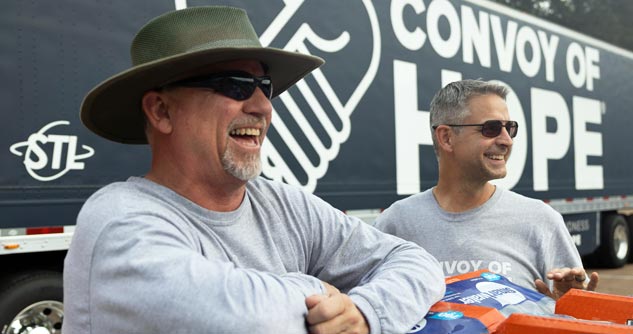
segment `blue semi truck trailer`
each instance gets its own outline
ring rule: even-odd
[[[105,184],[145,173],[149,166],[149,147],[104,141],[83,127],[77,114],[84,94],[99,82],[130,66],[128,49],[135,32],[150,19],[165,12],[189,6],[224,4],[246,8],[264,45],[319,55],[328,63],[273,101],[274,119],[262,152],[264,177],[293,184],[313,192],[341,210],[370,222],[392,202],[435,185],[437,169],[428,122],[430,101],[435,92],[449,82],[463,78],[479,78],[500,82],[509,88],[508,104],[511,118],[520,123],[506,177],[495,184],[544,201],[563,214],[572,237],[587,261],[610,267],[623,266],[630,258],[631,222],[627,214],[633,206],[633,149],[633,109],[633,53],[568,29],[485,0],[407,0],[373,1],[308,0],[254,1],[250,0],[24,1],[13,0],[2,2],[0,38],[1,108],[0,169],[0,333],[60,333],[63,316],[62,283],[63,260],[72,238],[76,215],[88,196]]]

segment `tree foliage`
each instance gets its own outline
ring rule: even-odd
[[[493,1],[536,16],[626,49],[633,51],[633,1],[629,0],[493,0]]]

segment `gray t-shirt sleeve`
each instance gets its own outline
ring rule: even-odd
[[[544,221],[550,222],[549,226],[551,229],[544,240],[543,244],[544,264],[544,273],[556,268],[573,267],[584,267],[577,248],[573,241],[562,216],[551,207],[544,205],[542,212]]]
[[[309,273],[335,286],[349,295],[368,320],[372,333],[391,333],[406,332],[416,323],[422,319],[430,307],[442,297],[445,291],[444,277],[437,261],[423,249],[415,244],[381,232],[356,218],[346,215],[318,198],[308,195],[309,207],[307,221],[318,219],[320,223],[309,224],[313,230],[312,257]]]

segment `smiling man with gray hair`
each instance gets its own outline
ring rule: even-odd
[[[508,91],[505,87],[480,80],[463,80],[448,84],[435,95],[430,106],[430,126],[438,162],[439,176],[437,186],[394,203],[377,218],[375,225],[378,229],[417,243],[425,248],[440,261],[445,275],[449,276],[485,269],[504,275],[517,284],[537,290],[556,299],[572,288],[595,290],[598,283],[598,273],[593,273],[589,279],[583,269],[580,256],[560,214],[544,203],[496,186],[489,181],[505,177],[506,167],[519,124],[511,119],[505,100]]]
[[[65,262],[64,283],[65,315],[63,333],[366,333],[404,333],[423,318],[430,306],[442,297],[445,287],[438,261],[417,245],[383,233],[297,188],[260,178],[260,149],[271,121],[272,106],[270,101],[324,62],[320,58],[261,46],[244,10],[227,7],[194,7],[161,15],[143,27],[132,42],[133,67],[104,81],[87,94],[81,109],[81,121],[96,134],[119,143],[150,144],[152,155],[151,168],[144,177],[135,177],[103,187],[86,202],[79,215],[76,230]]]

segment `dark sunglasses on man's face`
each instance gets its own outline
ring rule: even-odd
[[[517,135],[518,127],[518,123],[515,121],[506,121],[505,123],[499,120],[490,120],[480,124],[443,124],[445,125],[453,127],[476,126],[480,126],[482,135],[486,137],[493,138],[499,136],[504,128],[506,129],[510,137],[513,138]],[[439,126],[433,126],[433,129],[435,129]]]
[[[259,87],[268,99],[272,99],[273,88],[270,76],[254,76],[246,72],[238,71],[216,73],[187,79],[172,83],[166,86],[177,86],[184,87],[205,88],[210,89],[220,94],[238,101],[243,101],[249,99],[254,93],[256,88]]]

